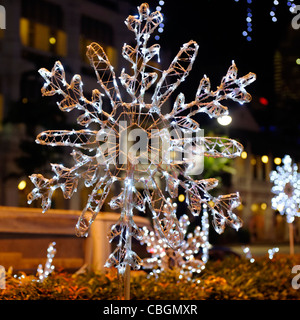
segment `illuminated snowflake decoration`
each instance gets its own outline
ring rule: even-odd
[[[300,176],[298,172],[298,168],[297,164],[293,163],[291,157],[286,154],[282,161],[284,166],[277,166],[276,170],[272,171],[270,174],[270,179],[274,184],[271,190],[275,195],[271,200],[272,208],[279,211],[281,215],[286,215],[287,222],[291,224],[294,220],[294,217],[299,217],[300,215],[299,209],[300,205]]]
[[[205,267],[205,263],[201,260],[194,257],[199,254],[200,247],[205,246],[204,233],[198,225],[193,232],[186,235],[190,222],[187,215],[184,215],[179,218],[179,223],[183,233],[186,238],[182,241],[182,245],[176,250],[173,249],[164,242],[155,228],[154,231],[150,231],[147,227],[143,227],[144,235],[141,244],[147,244],[146,251],[151,254],[151,258],[144,258],[142,262],[143,268],[153,270],[150,274],[156,276],[163,271],[171,269],[176,269],[180,270],[179,279],[184,278],[188,280],[193,280],[193,274],[199,274]],[[176,203],[172,204],[176,206]]]
[[[163,20],[161,13],[157,11],[150,13],[148,4],[142,4],[138,9],[138,16],[128,16],[125,22],[129,30],[135,34],[136,47],[124,44],[121,55],[132,65],[131,75],[122,70],[119,79],[122,87],[120,87],[114,70],[103,48],[98,43],[93,43],[87,47],[87,56],[96,74],[102,93],[98,89],[93,90],[91,101],[83,95],[81,76],[75,75],[69,84],[66,80],[64,69],[60,61],[56,62],[52,70],[40,69],[40,74],[46,80],[41,92],[45,96],[61,95],[63,99],[57,105],[62,111],[69,112],[76,109],[82,114],[77,118],[78,124],[85,128],[80,130],[50,130],[40,133],[37,137],[36,142],[43,145],[56,146],[66,146],[74,148],[71,154],[75,162],[74,167],[68,168],[61,164],[51,164],[55,174],[53,178],[49,179],[40,174],[32,174],[30,178],[35,187],[28,197],[28,203],[41,197],[43,212],[50,208],[52,194],[57,188],[61,189],[65,198],[69,199],[77,189],[80,178],[84,181],[86,187],[93,187],[85,207],[76,225],[77,236],[87,236],[90,227],[103,205],[114,184],[121,187],[121,192],[110,200],[109,204],[112,209],[121,209],[120,219],[111,229],[109,236],[110,241],[118,240],[117,246],[106,262],[107,267],[116,266],[122,275],[127,267],[139,268],[141,260],[131,249],[131,237],[142,240],[142,233],[135,223],[133,217],[136,211],[145,212],[147,205],[152,215],[152,220],[163,241],[173,248],[180,248],[184,236],[176,216],[176,210],[172,204],[172,199],[176,198],[179,185],[185,189],[188,207],[195,216],[200,214],[202,204],[206,203],[210,212],[213,216],[214,225],[217,232],[223,232],[226,222],[237,230],[243,222],[232,212],[240,203],[238,192],[214,197],[208,192],[219,184],[216,179],[193,180],[188,173],[197,163],[199,156],[235,158],[240,155],[244,147],[233,139],[214,137],[202,137],[199,124],[191,117],[198,113],[206,113],[212,118],[228,115],[228,109],[219,102],[228,98],[241,104],[251,101],[251,95],[244,88],[255,80],[255,74],[251,73],[241,78],[237,78],[237,69],[234,61],[216,91],[211,91],[209,78],[205,76],[200,82],[193,101],[186,103],[184,93],[179,93],[170,113],[162,114],[161,108],[169,99],[171,95],[186,78],[191,70],[198,51],[198,44],[194,41],[190,41],[182,46],[166,71],[159,70],[152,59],[159,56],[160,47],[157,43],[147,47],[150,36]],[[130,137],[136,137],[136,131],[145,140],[149,142],[146,149],[126,148],[126,144]],[[185,153],[186,149],[191,150],[189,157],[182,157],[180,161],[173,161],[172,153]],[[105,101],[110,101],[111,112],[102,106]],[[161,145],[168,145],[165,149]]]

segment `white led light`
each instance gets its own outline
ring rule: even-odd
[[[44,270],[41,264],[39,264],[37,270],[38,276],[40,280],[39,281],[41,282],[46,278],[52,273],[55,267],[52,264],[53,259],[56,253],[56,249],[53,247],[57,244],[54,242],[53,242],[49,244],[47,251],[47,260],[45,264],[45,266]]]

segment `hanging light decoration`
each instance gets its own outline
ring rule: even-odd
[[[246,23],[246,29],[242,31],[242,35],[246,38],[247,41],[252,41],[252,37],[253,23],[252,21],[253,17],[253,11],[251,5],[253,1],[251,0],[246,0],[247,4],[247,8]],[[281,1],[277,0],[273,0],[273,6],[271,7],[270,14],[271,19],[274,23],[278,21],[278,19],[276,15],[278,7]],[[287,3],[288,8],[289,6],[289,11],[293,13],[296,6],[296,5],[293,0],[288,0]],[[239,0],[234,0],[235,2],[239,2]]]

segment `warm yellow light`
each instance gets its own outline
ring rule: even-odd
[[[261,158],[261,161],[266,164],[266,162],[267,164],[269,159],[267,155],[263,155]]]
[[[181,202],[183,202],[185,200],[185,196],[182,194],[181,193],[178,197],[178,201]]]
[[[244,150],[241,154],[241,158],[244,159],[248,158],[247,157],[247,152],[245,151]]]
[[[244,206],[245,205],[241,204],[237,207],[237,210],[241,211],[242,209],[243,211]]]
[[[280,165],[282,161],[281,158],[277,157],[275,159],[274,157],[274,162],[276,165]]]
[[[300,58],[297,58],[296,60],[296,64],[299,65],[300,65]]]
[[[215,205],[215,204],[211,199],[208,203],[210,207],[214,207]]]
[[[50,37],[49,39],[49,43],[53,45],[54,44],[56,43],[56,38],[54,37]]]
[[[24,180],[20,181],[20,183],[18,185],[18,189],[20,190],[24,190],[27,184],[25,180]]]
[[[251,206],[251,210],[253,211],[257,211],[258,209],[258,205],[255,203],[254,202]]]
[[[222,125],[222,126],[226,126],[229,125],[232,121],[232,120],[231,116],[225,115],[227,116],[224,116],[217,118],[218,123]]]
[[[262,210],[266,210],[267,208],[267,204],[265,203],[261,203],[261,208]]]

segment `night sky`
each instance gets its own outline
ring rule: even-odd
[[[294,102],[293,111],[284,111],[292,106],[287,102],[284,109],[278,110],[278,98],[275,94],[274,87],[274,53],[286,40],[292,28],[291,22],[295,15],[290,12],[286,1],[280,0],[276,8],[277,23],[272,22],[270,12],[274,6],[273,0],[255,0],[249,5],[246,0],[221,0],[181,1],[165,0],[162,10],[165,26],[159,42],[161,46],[161,60],[166,50],[172,51],[169,58],[170,62],[178,51],[181,45],[191,40],[195,40],[200,46],[197,58],[188,78],[177,90],[184,93],[186,97],[186,101],[190,101],[194,96],[201,79],[205,73],[211,80],[212,90],[216,89],[234,59],[238,69],[238,77],[243,76],[251,71],[257,74],[257,80],[245,89],[253,96],[253,103],[242,106],[249,109],[260,127],[260,132],[252,137],[253,153],[271,153],[275,156],[283,156],[286,152],[300,161],[300,123],[298,115],[300,110],[299,101]],[[248,42],[242,34],[247,27],[247,8],[251,8],[252,18],[252,41]],[[235,137],[245,145],[250,138],[247,133],[243,136],[238,132]],[[294,43],[292,47],[286,49],[294,56],[298,54],[300,45]],[[268,99],[268,105],[261,108],[257,104],[260,97]],[[155,10],[159,0],[150,0],[149,3],[151,11]],[[215,123],[213,130],[216,132],[218,126],[214,120],[208,120]],[[239,107],[238,103],[233,103],[233,108]],[[134,1],[134,4],[139,5],[140,1]],[[293,2],[298,5],[299,0]],[[300,29],[292,32],[300,32]]]
[[[166,1],[161,11],[165,14],[165,28],[160,41],[163,53],[164,47],[172,47],[174,54],[183,43],[187,42],[191,39],[196,41],[200,46],[198,55],[192,76],[196,74],[199,79],[205,73],[211,78],[213,86],[217,86],[221,78],[226,72],[233,59],[236,63],[239,70],[239,75],[243,75],[251,71],[257,73],[257,80],[251,87],[252,94],[261,95],[272,99],[273,89],[273,61],[274,51],[285,37],[294,15],[290,13],[285,1],[281,1],[277,7],[276,14],[278,21],[275,23],[271,21],[270,11],[273,6],[273,0],[253,0],[251,5],[247,5],[247,0],[241,0],[237,3],[233,0],[200,0],[197,7],[197,1]],[[242,33],[247,27],[246,17],[248,7],[252,8],[252,41],[248,42]],[[151,6],[159,1],[149,1]]]

